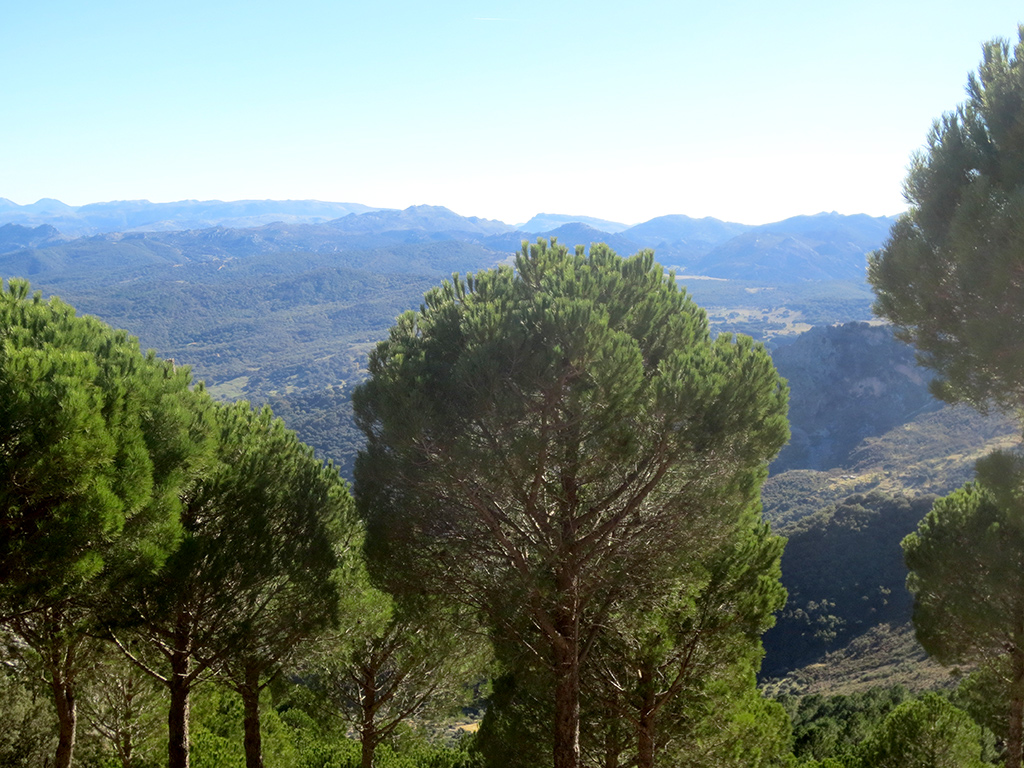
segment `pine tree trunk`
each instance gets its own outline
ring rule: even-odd
[[[554,768],[578,768],[580,759],[579,740],[579,678],[578,649],[576,643],[566,643],[564,649],[556,649],[556,670],[554,741]]]
[[[134,764],[133,756],[134,748],[132,740],[132,734],[127,728],[122,734],[118,746],[118,754],[123,768],[131,768]]]
[[[604,713],[605,723],[605,731],[603,763],[603,768],[619,768],[619,759],[623,749],[623,745],[618,726],[616,714],[613,707],[609,706]]]
[[[375,753],[375,739],[376,735],[371,724],[369,733],[365,730],[361,731],[361,768],[373,768]]]
[[[55,768],[71,768],[76,738],[77,718],[77,708],[75,682],[81,647],[85,640],[83,633],[69,638],[60,631],[66,626],[59,609],[55,609],[27,619],[15,619],[13,627],[18,636],[39,654],[52,693],[58,721],[58,739],[54,762]]]
[[[57,674],[51,672],[51,686],[54,696],[59,726],[58,737],[58,743],[55,758],[55,768],[70,768],[72,763],[76,732],[77,712],[73,683],[63,679]]]
[[[1024,651],[1016,647],[1011,653],[1012,675],[1006,761],[1007,768],[1021,768],[1022,760],[1024,756]]]
[[[132,768],[137,763],[133,758],[135,748],[133,724],[137,722],[140,715],[140,708],[136,706],[135,700],[138,693],[132,679],[127,679],[119,689],[120,695],[119,705],[122,709],[124,719],[120,719],[115,731],[113,740],[122,768]]]
[[[246,768],[263,768],[259,704],[259,671],[256,665],[252,663],[246,663],[245,680],[239,691],[243,700],[244,712],[244,745],[246,760]]]
[[[190,666],[188,653],[176,650],[171,661],[171,677],[169,682],[170,696],[170,706],[168,716],[168,768],[189,768],[189,696],[191,683],[188,678]]]
[[[641,704],[639,713],[637,734],[638,738],[638,757],[637,768],[654,768],[655,755],[656,703],[653,681],[649,669],[642,669],[640,675]]]
[[[563,601],[556,618],[556,630],[559,636],[553,640],[555,688],[554,715],[554,743],[553,748],[554,768],[580,768],[580,747],[579,742],[580,720],[579,698],[580,694],[580,653],[578,599],[574,574],[562,573],[556,578],[558,591]]]
[[[360,739],[361,747],[361,768],[373,768],[378,737],[376,726],[377,695],[376,686],[376,676],[370,669],[362,668],[362,674]]]

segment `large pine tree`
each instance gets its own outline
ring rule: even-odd
[[[12,280],[0,298],[0,618],[32,650],[53,693],[60,726],[56,765],[65,768],[72,762],[77,715],[76,682],[89,657],[85,632],[93,624],[98,597],[131,575],[156,569],[178,542],[179,497],[203,444],[194,437],[189,373],[141,352],[135,339],[92,318],[76,316],[73,309],[56,299],[45,301],[23,281]]]
[[[514,269],[502,268],[448,283],[428,293],[421,311],[404,315],[370,357],[370,379],[353,397],[358,420],[368,439],[356,469],[356,498],[370,524],[370,551],[380,574],[394,589],[437,591],[477,605],[496,633],[517,638],[547,670],[553,684],[553,747],[555,768],[579,766],[581,669],[610,612],[634,596],[664,587],[681,552],[700,558],[734,528],[756,495],[767,464],[787,439],[786,392],[766,352],[746,338],[711,338],[705,315],[646,252],[624,260],[602,245],[592,245],[589,256],[543,240],[521,252]]]
[[[898,219],[882,249],[869,258],[868,277],[877,295],[875,312],[896,325],[897,335],[916,346],[919,361],[936,372],[933,392],[949,402],[966,402],[983,409],[993,403],[1012,411],[1024,408],[1024,247],[1024,25],[1014,51],[1006,41],[996,40],[984,45],[984,57],[977,73],[969,76],[967,101],[934,122],[925,149],[914,156],[904,189],[910,209]]]

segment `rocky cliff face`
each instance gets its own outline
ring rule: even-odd
[[[888,327],[856,322],[840,326],[817,327],[799,337],[793,344],[777,349],[773,355],[777,368],[790,384],[791,441],[772,465],[773,473],[794,469],[825,469],[844,465],[850,454],[863,439],[879,435],[938,405],[928,392],[929,373],[915,366],[913,348],[896,340]]]

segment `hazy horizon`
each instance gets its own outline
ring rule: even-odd
[[[879,218],[894,216],[899,214],[881,214],[877,216],[859,211],[829,211],[799,212],[782,218],[759,222],[729,220],[713,216],[699,217],[679,212],[649,217],[635,221],[616,221],[593,216],[587,213],[565,213],[558,211],[539,211],[519,221],[510,221],[458,211],[441,203],[413,203],[410,207],[425,206],[446,208],[456,214],[465,218],[478,218],[501,222],[510,226],[520,226],[538,217],[553,216],[586,224],[585,219],[602,219],[611,223],[632,227],[663,216],[683,215],[693,219],[711,218],[727,223],[756,226],[773,223],[794,217],[836,214],[846,216],[867,215]],[[182,203],[210,204],[215,203],[227,204],[253,202],[321,203],[341,205],[367,205],[361,201],[353,200],[337,201],[306,199],[249,198],[245,199],[228,200],[185,198],[179,200],[155,201],[142,198],[129,200],[95,200],[80,204],[72,204],[54,197],[43,197],[28,203],[20,203],[0,194],[0,199],[5,199],[21,207],[30,207],[46,200],[54,200],[75,209],[79,209],[92,205],[115,205],[121,203],[147,203],[155,205]],[[400,211],[404,209],[381,206],[368,206],[372,209]]]

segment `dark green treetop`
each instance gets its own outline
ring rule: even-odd
[[[211,426],[215,457],[184,502],[182,513],[183,541],[158,572],[123,595],[129,629],[151,650],[157,664],[131,652],[132,659],[170,689],[171,696],[169,764],[177,768],[188,765],[188,698],[193,685],[217,671],[248,699],[246,716],[258,716],[258,693],[300,641],[333,623],[346,577],[359,570],[361,531],[346,484],[332,466],[323,464],[267,409],[254,412],[246,402],[225,405],[209,402],[204,417]],[[250,765],[258,762],[258,738],[252,746]],[[258,737],[258,726],[247,725],[247,737]]]
[[[874,731],[859,750],[860,765],[876,768],[983,768],[991,763],[983,759],[984,755],[982,730],[967,714],[936,693],[929,692],[920,697],[903,703],[890,713],[880,727]]]
[[[152,568],[177,544],[179,493],[188,473],[189,458],[194,452],[188,370],[140,353],[137,340],[90,317],[77,317],[73,309],[54,298],[44,302],[38,293],[30,296],[27,282],[12,280],[0,297],[0,479],[0,589],[17,591],[20,601],[56,591],[97,574],[112,556]]]
[[[1008,41],[996,40],[986,44],[978,72],[969,76],[966,102],[933,123],[925,149],[914,156],[904,189],[910,208],[896,223],[882,249],[869,257],[868,277],[877,294],[876,313],[896,324],[898,336],[916,345],[920,362],[938,373],[932,392],[949,402],[966,402],[984,410],[990,403],[1015,411],[1024,407],[1024,249],[1024,27],[1020,28],[1020,43],[1011,51]]]
[[[697,755],[707,750],[706,735],[721,727],[723,712],[748,695],[756,697],[755,676],[762,654],[760,636],[774,621],[774,613],[785,605],[786,593],[780,582],[780,557],[785,541],[771,533],[756,504],[751,506],[732,535],[704,558],[685,557],[678,568],[676,584],[658,593],[638,596],[609,617],[607,629],[596,642],[585,688],[587,701],[602,703],[606,716],[586,728],[592,750],[602,754],[606,765],[613,751],[619,764],[634,764],[640,768],[652,768],[669,758],[675,764],[699,764]],[[712,759],[726,766],[725,753],[714,749]],[[740,764],[755,764],[749,754]],[[734,731],[725,741],[736,739]]]
[[[98,606],[134,574],[153,572],[164,561],[180,540],[179,511],[195,468],[203,463],[204,445],[191,405],[203,395],[190,389],[190,373],[140,351],[136,340],[91,318],[76,316],[73,309],[54,298],[46,302],[23,281],[12,280],[0,295],[0,618],[18,639],[16,647],[23,662],[38,669],[52,692],[60,726],[55,763],[59,768],[70,766],[75,742],[77,678],[90,663],[92,645],[85,640],[86,631],[96,631]]]
[[[906,584],[914,596],[914,621],[919,640],[928,652],[944,663],[958,663],[991,655],[1001,655],[1008,646],[1018,646],[1024,653],[1024,626],[1020,626],[1015,611],[1024,610],[1024,576],[1018,565],[1024,554],[1024,500],[1019,498],[1020,481],[1024,478],[1024,466],[1014,454],[996,453],[978,462],[979,479],[938,500],[916,529],[902,541],[904,555],[910,574]]]

